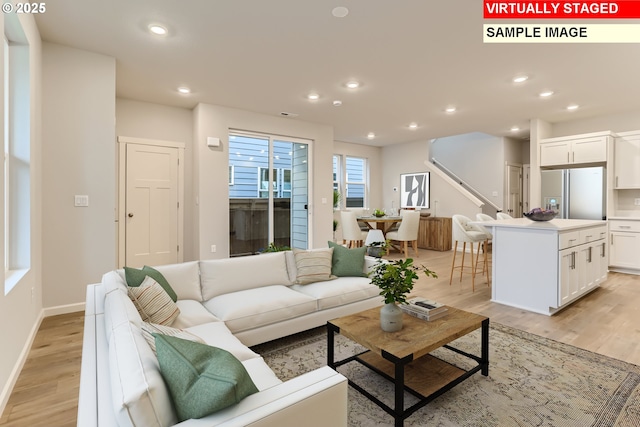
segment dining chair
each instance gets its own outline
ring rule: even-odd
[[[513,217],[508,214],[502,212],[498,212],[496,215],[498,220],[513,219]]]
[[[350,211],[341,211],[341,219],[342,225],[343,241],[348,244],[348,247],[361,247],[367,236],[367,232],[361,230],[357,220],[356,212]]]
[[[410,241],[416,255],[418,257],[418,236],[420,216],[420,211],[411,211],[407,210],[402,213],[402,221],[401,221],[397,231],[388,231],[385,236],[387,240],[402,242],[404,255],[408,258],[408,245]]]
[[[450,276],[450,284],[451,286],[454,270],[460,269],[460,281],[462,281],[463,273],[470,273],[472,277],[472,290],[475,291],[475,278],[477,270],[477,264],[476,260],[480,255],[480,246],[485,244],[489,236],[480,227],[471,223],[471,219],[463,215],[452,215],[452,233],[454,241],[453,258]],[[469,242],[471,246],[471,265],[465,269],[464,260],[465,262],[466,246]],[[459,242],[463,242],[462,255],[462,261],[460,265],[456,266],[457,247]],[[486,270],[487,284],[489,287],[489,278],[487,265],[486,246],[483,264],[483,274]],[[478,244],[474,255],[474,248],[476,242]]]

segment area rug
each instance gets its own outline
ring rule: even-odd
[[[405,426],[529,426],[570,427],[640,426],[640,367],[492,322],[490,329],[490,368],[488,377],[476,374],[420,409],[405,420]],[[326,364],[326,328],[318,328],[254,347],[281,380],[287,380]],[[349,426],[388,426],[394,424],[391,416],[350,387],[349,392]],[[340,366],[339,371],[374,393],[387,404],[392,405],[393,389],[387,381],[357,363]],[[336,339],[336,361],[364,350],[360,346],[337,334]],[[478,330],[455,341],[452,345],[478,355],[480,338]],[[464,367],[468,362],[454,353],[441,348],[437,356]],[[408,406],[414,402],[409,394],[404,394]]]

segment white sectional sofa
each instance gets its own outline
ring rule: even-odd
[[[88,285],[87,294],[78,419],[78,426],[134,426],[138,427],[167,426],[299,426],[302,422],[306,427],[347,426],[347,383],[345,378],[328,367],[324,367],[284,382],[277,378],[260,356],[251,350],[251,346],[325,324],[328,320],[380,305],[382,301],[378,290],[367,277],[345,277],[301,285],[296,283],[297,271],[293,253],[289,251],[230,259],[199,261],[155,267],[167,280],[175,292],[180,313],[171,326],[185,330],[199,337],[207,344],[228,350],[241,362],[259,391],[236,404],[199,419],[189,419],[179,423],[168,389],[162,377],[158,360],[141,332],[142,320],[127,293],[127,286],[122,269],[104,274],[101,284]],[[375,258],[365,257],[363,272],[367,272],[376,262]]]

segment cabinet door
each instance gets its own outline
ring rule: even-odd
[[[596,286],[603,282],[607,279],[608,269],[608,257],[606,240],[604,239],[594,243],[593,256],[596,263],[596,278],[594,286]]]
[[[570,160],[572,164],[602,162],[606,162],[607,158],[607,137],[598,137],[596,138],[592,138],[573,140],[571,150],[572,151]]]
[[[610,242],[609,265],[617,267],[640,269],[640,233],[611,231],[610,234]]]
[[[640,139],[631,139],[617,138],[615,143],[614,158],[615,188],[640,188]]]
[[[594,262],[593,252],[593,248],[591,244],[585,244],[576,248],[577,256],[576,266],[578,273],[577,294],[573,296],[576,296],[583,293],[595,285],[596,271],[596,266]]]
[[[559,276],[559,286],[558,305],[561,306],[573,300],[578,294],[578,270],[576,269],[577,255],[573,247],[559,252],[559,263],[560,267]]]
[[[545,143],[540,144],[540,166],[566,165],[570,163],[570,142],[566,141],[561,142]]]

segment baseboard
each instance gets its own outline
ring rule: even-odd
[[[33,326],[31,331],[19,357],[0,395],[0,415],[4,412],[12,391],[27,359],[37,333],[44,317],[44,310],[41,311],[36,321]]]
[[[72,313],[86,310],[85,309],[85,303],[84,302],[80,303],[58,306],[45,308],[43,309],[44,317],[48,317],[56,315]]]

